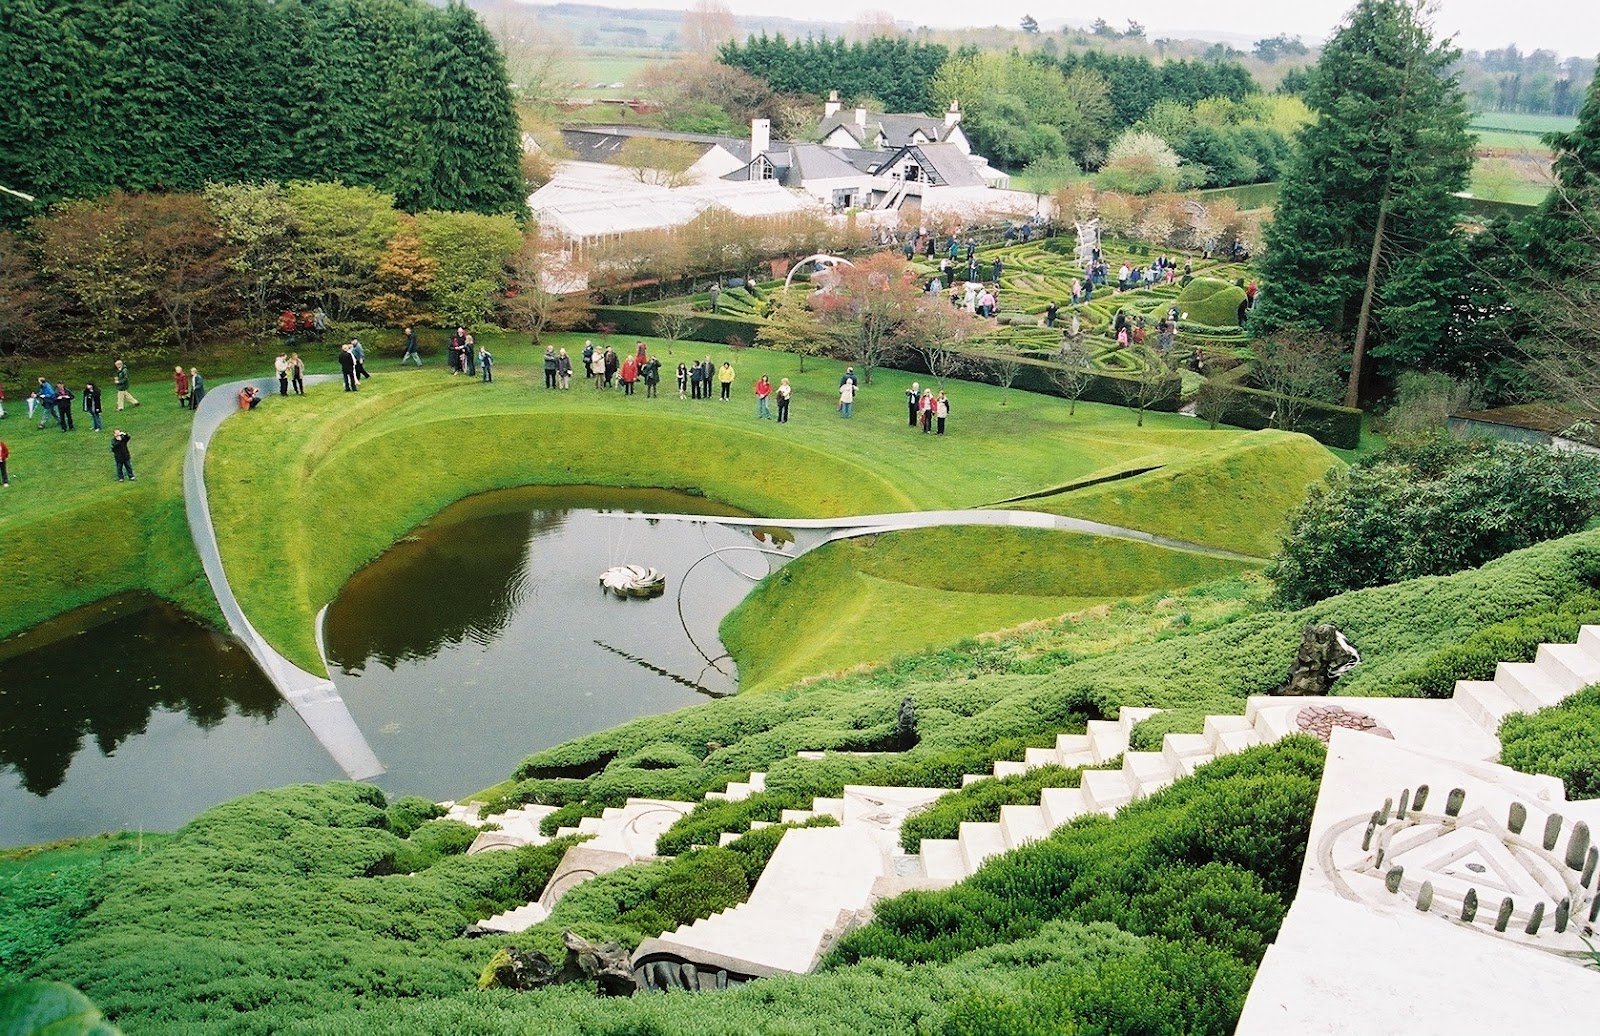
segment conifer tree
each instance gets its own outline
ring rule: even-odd
[[[1285,176],[1273,224],[1268,228],[1263,293],[1251,323],[1261,330],[1289,327],[1327,331],[1353,340],[1353,362],[1344,402],[1358,405],[1368,357],[1400,363],[1425,362],[1442,335],[1457,288],[1452,276],[1462,268],[1457,225],[1462,203],[1455,195],[1465,187],[1473,159],[1464,100],[1449,69],[1459,52],[1433,39],[1420,2],[1409,0],[1362,0],[1323,51],[1305,99],[1318,118],[1301,132],[1297,152]]]

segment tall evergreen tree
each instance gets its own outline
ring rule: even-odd
[[[1472,158],[1465,103],[1450,69],[1460,53],[1446,43],[1434,41],[1420,2],[1409,0],[1360,0],[1346,23],[1326,45],[1305,98],[1318,118],[1300,133],[1299,148],[1285,175],[1274,220],[1268,229],[1262,299],[1251,319],[1257,328],[1309,327],[1351,338],[1354,350],[1345,403],[1358,405],[1369,356],[1396,363],[1425,363],[1442,337],[1458,287],[1451,280],[1462,267],[1458,221]]]

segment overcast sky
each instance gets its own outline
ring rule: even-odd
[[[1565,56],[1595,57],[1600,50],[1600,1],[1587,0],[1440,0],[1432,19],[1439,35],[1457,34],[1458,45],[1465,49],[1492,50],[1514,43],[1525,51],[1544,47]],[[1353,4],[1348,0],[1301,0],[1297,4],[1276,0],[1225,0],[1219,4],[1188,0],[1141,0],[1132,11],[1152,38],[1236,34],[1257,38],[1283,33],[1301,36],[1309,42],[1327,38]],[[1038,0],[994,0],[977,6],[965,0],[921,0],[909,6],[875,0],[858,0],[856,5],[796,5],[790,0],[724,0],[737,13],[848,21],[859,11],[878,9],[890,11],[897,20],[939,27],[984,24],[1017,25],[1025,12],[1050,25],[1062,20],[1085,27],[1099,16],[1120,29],[1129,15],[1115,12],[1114,5],[1060,4]],[[636,0],[628,6],[686,9],[693,0]]]

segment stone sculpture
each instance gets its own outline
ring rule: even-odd
[[[512,947],[505,947],[496,952],[479,978],[479,989],[502,988],[525,991],[557,984],[592,981],[601,996],[631,996],[637,989],[628,952],[617,943],[595,944],[569,930],[562,933],[568,955],[560,970],[544,954],[536,952],[526,953]]]
[[[1284,683],[1270,693],[1283,696],[1326,696],[1333,682],[1360,662],[1360,654],[1335,626],[1327,623],[1305,626],[1302,631],[1302,639],[1293,664]]]

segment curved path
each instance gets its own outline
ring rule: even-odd
[[[289,702],[344,773],[356,781],[377,776],[385,772],[331,680],[300,669],[275,650],[251,625],[232,591],[222,563],[210,513],[204,474],[205,450],[223,420],[238,410],[237,394],[245,385],[254,385],[270,400],[276,397],[276,377],[229,382],[211,388],[196,411],[184,468],[185,506],[190,529],[208,580],[231,630],[247,648],[282,696]],[[305,379],[308,386],[339,380],[332,375],[313,375]]]
[[[796,556],[829,542],[902,530],[946,526],[1007,526],[1062,530],[1151,544],[1156,546],[1230,560],[1261,562],[1263,558],[1170,538],[1138,530],[1038,511],[976,508],[972,509],[923,511],[817,519],[751,518],[700,515],[660,514],[642,516],[655,520],[702,522],[747,529],[780,529],[795,533]],[[642,517],[619,513],[619,517]]]

